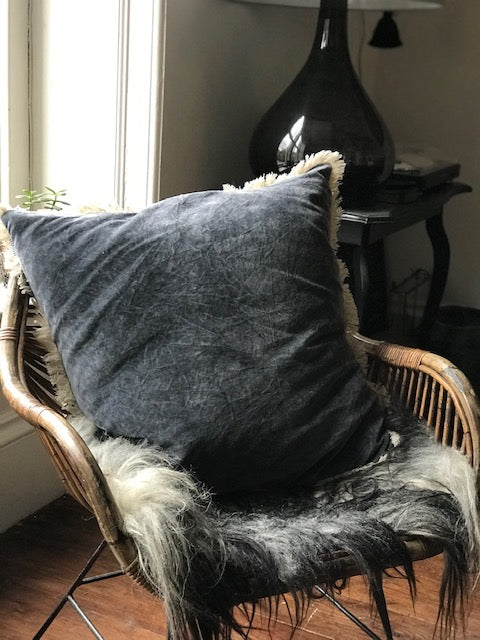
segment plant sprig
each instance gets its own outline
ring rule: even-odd
[[[21,199],[21,206],[30,211],[34,211],[40,208],[51,210],[60,211],[65,206],[69,206],[70,203],[62,199],[66,196],[66,190],[62,189],[57,191],[47,186],[45,186],[43,191],[39,191],[27,189],[23,189],[21,194],[16,196],[17,199]]]

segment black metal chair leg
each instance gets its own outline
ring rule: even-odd
[[[356,616],[336,599],[329,593],[325,590],[319,586],[313,587],[332,604],[364,633],[373,640],[383,640],[377,634],[366,625]]]
[[[80,616],[86,625],[97,640],[105,640],[74,598],[73,594],[78,587],[84,585],[122,575],[124,575],[123,571],[119,570],[94,576],[86,576],[105,548],[107,543],[103,540],[93,553],[84,567],[72,583],[69,589],[59,602],[55,608],[41,627],[33,637],[33,640],[40,640],[66,604],[68,602]]]
[[[102,636],[91,620],[88,617],[73,597],[73,596],[69,595],[67,599],[69,603],[77,613],[82,619],[93,635],[97,640],[105,640],[104,636]]]

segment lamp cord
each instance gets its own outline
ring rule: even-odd
[[[362,57],[365,41],[366,23],[365,16],[365,12],[361,10],[360,15],[361,28],[360,39],[357,54],[357,71],[360,81],[362,81]]]

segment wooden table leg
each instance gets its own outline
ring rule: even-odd
[[[365,242],[360,245],[342,245],[340,255],[347,265],[350,273],[350,284],[358,311],[360,332],[367,336],[374,337],[379,337],[386,328],[387,312],[387,289],[384,247],[383,240],[370,244]]]
[[[443,225],[442,212],[426,220],[426,227],[431,243],[433,251],[433,268],[430,288],[422,319],[419,326],[417,339],[418,345],[423,348],[428,347],[431,335],[431,332],[444,292],[448,275],[450,259],[450,248],[448,238]]]

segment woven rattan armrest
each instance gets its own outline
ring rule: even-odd
[[[2,390],[7,401],[17,414],[33,426],[45,447],[68,492],[81,504],[95,515],[103,536],[122,569],[130,573],[136,573],[137,552],[132,540],[124,535],[121,528],[121,517],[106,480],[94,457],[82,439],[69,423],[56,404],[51,383],[45,365],[42,361],[42,351],[35,339],[29,295],[21,293],[16,278],[11,278],[8,284],[6,302],[0,325],[0,373]]]
[[[399,404],[408,408],[416,415],[426,420],[434,432],[436,439],[443,444],[454,447],[462,452],[478,474],[479,468],[479,445],[480,405],[473,388],[464,374],[447,359],[424,350],[373,340],[355,333],[354,339],[362,345],[367,354],[368,362],[368,377],[373,382],[382,384]]]

